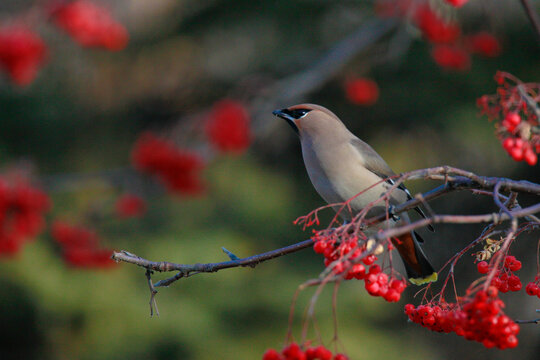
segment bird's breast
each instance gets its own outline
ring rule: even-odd
[[[342,203],[354,197],[350,202],[351,210],[356,213],[383,195],[389,187],[384,181],[367,190],[370,186],[380,182],[381,178],[364,167],[361,155],[346,143],[332,146],[319,146],[316,142],[302,141],[302,149],[305,165],[310,179],[316,190],[324,200],[330,204]],[[384,203],[379,205],[385,207]]]

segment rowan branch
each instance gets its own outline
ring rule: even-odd
[[[446,166],[417,170],[397,175],[396,184],[409,180],[427,179],[444,180],[445,184],[422,194],[400,205],[394,207],[393,212],[397,214],[409,210],[426,202],[454,191],[469,190],[477,191],[484,190],[494,190],[493,194],[505,197],[497,192],[502,190],[540,195],[540,185],[526,181],[519,181],[502,178],[480,176],[464,170]],[[213,263],[181,264],[164,261],[157,262],[148,260],[126,251],[114,252],[112,258],[117,261],[130,263],[152,271],[164,272],[179,271],[175,276],[156,283],[154,287],[167,286],[178,279],[200,273],[210,273],[229,268],[242,267],[254,267],[262,262],[293,253],[311,246],[314,240],[310,239],[278,249],[244,258],[233,259],[228,261]],[[428,217],[406,225],[392,228],[380,232],[375,236],[375,240],[382,240],[400,235],[425,226],[429,224],[444,223],[466,224],[491,222],[497,224],[503,221],[520,218],[540,212],[540,203],[524,208],[517,207],[511,211],[505,208],[502,213],[495,212],[490,214],[470,215],[444,215],[431,213]],[[365,223],[372,224],[385,220],[388,215],[384,214],[367,219]],[[226,252],[230,258],[231,252],[227,250]],[[498,201],[499,207],[505,206]]]
[[[152,271],[165,272],[178,271],[178,274],[172,277],[153,284],[154,287],[159,287],[168,286],[173,282],[181,278],[191,276],[200,273],[207,273],[216,272],[227,268],[244,267],[254,267],[260,263],[298,251],[313,245],[313,240],[309,239],[298,243],[264,253],[229,261],[214,263],[180,264],[164,261],[156,262],[145,259],[127,251],[114,252],[112,256],[112,260],[130,263]]]
[[[382,242],[431,224],[444,223],[462,224],[483,223],[490,223],[490,229],[506,221],[511,221],[512,233],[505,245],[507,247],[516,232],[518,219],[525,218],[529,221],[531,229],[540,229],[540,220],[532,214],[540,213],[540,202],[522,209],[517,202],[517,193],[527,193],[540,196],[540,184],[524,181],[519,181],[503,178],[480,176],[468,171],[447,166],[436,167],[411,171],[394,176],[394,184],[387,193],[366,208],[373,207],[378,202],[386,197],[404,181],[426,179],[444,181],[444,184],[422,194],[418,194],[408,201],[393,208],[391,214],[398,214],[412,209],[436,198],[453,192],[466,190],[479,194],[492,196],[497,210],[492,213],[475,215],[458,215],[436,214],[431,207],[427,217],[414,222],[386,229],[374,234],[371,241]],[[231,260],[222,262],[212,263],[181,264],[165,261],[154,261],[148,260],[126,251],[114,252],[112,257],[115,261],[129,263],[145,268],[151,295],[150,304],[152,312],[157,309],[155,301],[156,288],[170,285],[180,279],[203,273],[210,273],[230,268],[243,267],[254,267],[260,263],[299,251],[311,247],[314,243],[314,239],[309,239],[281,248],[243,258],[239,258],[227,249],[221,248]],[[177,271],[174,276],[152,283],[151,276],[152,271],[163,272]],[[371,218],[357,220],[363,224],[370,225],[387,220],[390,214],[385,213]],[[346,231],[352,224],[341,225],[336,231]],[[325,282],[338,281],[340,277],[333,276],[329,278],[325,278]],[[346,207],[348,203],[328,205],[322,208],[339,206]],[[501,191],[512,192],[509,196],[502,195]],[[368,249],[365,255],[373,250]]]

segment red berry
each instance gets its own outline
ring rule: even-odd
[[[505,129],[509,132],[514,132],[516,125],[513,124],[509,122],[505,119],[506,120],[503,120],[501,124],[502,124]]]
[[[515,146],[515,139],[511,137],[506,137],[508,138],[505,138],[502,144],[503,148],[508,152]]]
[[[155,175],[165,184],[170,192],[184,194],[197,194],[202,193],[204,187],[200,178],[202,170],[204,166],[204,160],[197,153],[190,151],[177,148],[173,142],[162,139],[150,133],[144,133],[139,137],[132,150],[132,161],[136,168],[142,171]]]
[[[519,125],[521,121],[521,118],[518,113],[512,112],[510,112],[505,116],[505,120],[509,122],[511,124],[515,126]]]
[[[332,352],[324,347],[324,346],[321,345],[316,348],[315,349],[315,356],[317,356],[313,359],[326,360],[331,360],[332,358]]]
[[[533,296],[537,295],[539,291],[539,287],[535,283],[531,282],[529,283],[528,283],[526,287],[526,291],[528,295]]]
[[[349,359],[346,355],[342,354],[337,354],[335,355],[333,360],[349,360]]]
[[[353,264],[352,270],[353,276],[357,279],[362,279],[364,278],[366,274],[365,267],[363,264],[355,264],[354,266]]]
[[[527,148],[525,151],[524,156],[524,160],[531,166],[533,166],[537,164],[538,158],[531,148]]]
[[[247,110],[243,104],[233,100],[225,99],[214,104],[212,111],[206,125],[206,134],[211,144],[219,151],[223,153],[229,153],[238,154],[242,153],[248,148],[251,143],[252,139],[250,124],[250,118]]]
[[[524,153],[522,148],[516,145],[515,147],[511,149],[509,153],[512,158],[516,161],[522,161],[523,159]]]
[[[466,38],[466,41],[471,51],[478,54],[488,57],[494,57],[498,56],[501,52],[501,46],[497,38],[491,34],[487,32],[480,32]]]
[[[405,281],[398,280],[396,279],[392,279],[390,283],[390,287],[396,290],[398,293],[402,293],[404,290],[406,286],[406,285]]]
[[[404,307],[405,314],[410,315],[408,314],[412,314],[415,309],[415,306],[414,305],[409,303],[410,304],[406,304]]]
[[[388,282],[388,275],[384,273],[378,273],[377,276],[377,282],[381,285],[386,285]]]
[[[373,296],[378,296],[379,294],[380,285],[376,282],[375,282],[368,284],[367,281],[365,287],[369,294]]]
[[[362,259],[362,262],[366,265],[372,265],[377,259],[378,258],[374,255],[368,255]]]
[[[371,274],[379,274],[381,271],[381,267],[377,264],[373,264],[369,269],[368,273]]]
[[[56,25],[68,33],[76,41],[83,46],[92,47],[102,47],[111,50],[120,50],[126,47],[128,40],[128,34],[123,25],[119,23],[113,18],[108,9],[89,0],[77,0],[57,6],[53,14],[53,19]]]
[[[30,84],[37,75],[38,71],[47,60],[47,48],[45,44],[38,34],[28,27],[21,24],[15,25],[5,25],[0,27],[0,68],[4,68],[10,76],[12,81],[18,85],[23,86]]]
[[[135,195],[129,194],[125,194],[117,200],[115,205],[115,209],[117,216],[121,218],[140,217],[146,212],[146,205],[145,201],[141,198]]]
[[[362,78],[352,79],[347,81],[345,85],[345,90],[348,100],[355,104],[364,106],[373,105],[378,100],[379,94],[379,90],[378,86],[376,82],[370,79]]]
[[[304,352],[301,349],[299,345],[295,343],[291,343],[291,344],[283,349],[282,353],[285,357],[286,359],[291,360],[306,360],[306,356]]]
[[[517,346],[518,345],[518,341],[516,337],[517,336],[511,335],[506,339],[506,344],[508,348],[513,348]]]
[[[416,7],[415,22],[427,40],[433,43],[440,44],[447,44],[455,42],[459,37],[461,32],[457,23],[444,21],[439,15],[432,10],[430,6],[426,4],[426,5]]]
[[[477,264],[477,269],[480,274],[487,274],[489,271],[489,266],[487,262],[486,261],[482,261]]]
[[[306,360],[313,360],[317,359],[316,350],[316,348],[310,347],[311,348],[307,348],[305,352],[306,358]]]
[[[510,269],[508,270],[514,271],[512,272],[519,271],[521,269],[522,265],[521,261],[517,260],[513,261],[515,262],[510,263],[508,267]]]
[[[518,284],[521,284],[521,282],[518,276],[514,275],[513,275],[508,278],[508,282],[510,286],[514,286]]]
[[[262,360],[282,360],[284,359],[281,354],[280,354],[274,349],[268,349],[264,354]]]
[[[383,296],[386,301],[391,302],[397,302],[399,301],[401,296],[399,292],[396,290],[392,288],[389,288]]]
[[[461,71],[465,71],[469,69],[471,64],[470,55],[463,49],[455,46],[445,45],[438,45],[433,49],[431,54],[436,63],[441,67],[450,70]]]
[[[320,240],[316,242],[315,243],[313,247],[313,248],[315,252],[320,254],[323,253],[327,246],[326,242]]]

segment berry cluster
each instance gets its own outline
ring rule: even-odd
[[[131,194],[125,194],[116,200],[115,207],[116,215],[120,218],[124,218],[139,217],[143,216],[147,209],[145,201],[141,198],[135,195]]]
[[[372,105],[376,103],[379,97],[379,88],[376,82],[370,79],[364,78],[351,78],[345,82],[345,94],[348,100],[353,104],[367,106]]]
[[[52,11],[52,16],[55,24],[60,28],[67,32],[71,37],[81,45],[87,47],[100,47],[109,50],[121,50],[126,47],[128,40],[128,34],[124,26],[116,21],[111,15],[108,9],[89,0],[77,0],[75,1],[62,4]]]
[[[197,154],[191,151],[178,149],[173,143],[159,138],[150,133],[143,133],[135,144],[132,153],[132,161],[135,167],[141,170],[157,176],[166,186],[172,193],[189,194],[198,194],[202,192],[204,188],[200,177],[200,173],[204,166],[202,158]]]
[[[292,343],[282,349],[281,353],[273,349],[268,349],[264,354],[262,359],[265,360],[348,360],[347,356],[343,354],[339,354],[333,355],[331,351],[321,345],[316,347],[307,347],[304,351],[297,343]]]
[[[477,104],[483,113],[487,115],[490,120],[495,120],[497,136],[501,141],[503,147],[515,161],[524,161],[532,166],[537,163],[540,152],[540,120],[537,114],[537,99],[540,92],[540,83],[524,83],[510,74],[503,72],[497,72],[495,79],[499,86],[495,95],[484,95],[477,100]]]
[[[536,296],[540,298],[540,275],[537,275],[534,280],[533,282],[528,283],[525,289],[528,295],[532,296]]]
[[[522,266],[521,262],[513,256],[506,256],[504,260],[503,268],[500,270],[497,269],[491,282],[491,285],[497,288],[500,292],[505,293],[509,291],[515,292],[522,289],[522,284],[520,278],[512,272],[520,270]],[[491,268],[486,261],[482,261],[477,264],[477,269],[479,273],[483,274],[487,274],[490,272]]]
[[[74,226],[61,221],[55,221],[52,226],[51,234],[57,243],[61,246],[64,260],[69,266],[80,268],[108,268],[116,264],[111,258],[112,250],[104,249],[99,247],[99,239],[95,232],[80,226]]]
[[[22,24],[4,26],[0,28],[0,67],[5,69],[13,82],[18,85],[23,86],[27,85],[32,82],[36,76],[38,71],[45,62],[47,57],[47,49],[45,44],[39,35],[34,32],[28,27]]]
[[[5,180],[0,177],[0,256],[7,255],[14,255],[21,249],[22,245],[40,232],[44,225],[44,215],[50,206],[49,198],[45,193],[26,184],[20,182],[16,185],[11,185]]]
[[[364,280],[367,292],[372,296],[378,296],[382,297],[389,302],[396,302],[400,300],[402,293],[406,287],[406,281],[398,279],[383,272],[380,265],[376,264],[377,256],[373,254],[365,255],[367,249],[367,245],[358,246],[358,238],[354,237],[345,241],[338,241],[332,236],[329,237],[325,232],[316,232],[314,237],[315,241],[313,250],[317,253],[323,254],[325,258],[324,263],[326,267],[333,266],[332,272],[337,275],[341,275],[347,280],[353,279]]]
[[[466,339],[480,342],[487,348],[496,347],[500,349],[513,348],[517,346],[518,342],[516,336],[519,332],[520,326],[503,313],[504,303],[498,297],[498,290],[490,286],[487,291],[482,290],[478,291],[473,299],[459,303],[451,304],[444,302],[436,304],[421,305],[417,307],[411,304],[405,305],[405,312],[410,320],[423,326],[433,331],[449,333],[453,332]]]
[[[107,9],[89,0],[75,0],[77,1],[44,2],[41,14],[59,28],[71,35],[80,45],[90,47],[99,47],[109,50],[120,50],[126,47],[128,40],[128,34],[125,28],[113,18]],[[6,71],[12,81],[19,86],[26,86],[34,80],[39,70],[47,60],[48,50],[46,45],[40,36],[33,30],[34,24],[29,23],[25,18],[35,18],[36,14],[41,13],[35,11],[39,5],[32,9],[32,16],[21,15],[0,28],[0,68]]]
[[[427,3],[420,3],[410,0],[377,0],[375,9],[380,16],[389,17],[409,18],[418,28],[426,40],[433,45],[431,55],[434,60],[441,68],[456,71],[465,71],[471,68],[471,53],[486,57],[497,57],[501,52],[501,46],[496,37],[485,31],[464,35],[458,23],[454,21],[447,21]],[[457,8],[464,4],[467,0],[446,0]]]
[[[214,105],[209,118],[206,124],[206,133],[210,143],[220,152],[227,152],[240,153],[246,150],[250,145],[252,137],[251,130],[249,125],[250,121],[248,113],[243,105],[235,101],[226,99],[219,102]]]

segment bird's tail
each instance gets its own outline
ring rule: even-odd
[[[403,260],[409,281],[413,284],[417,285],[421,285],[429,282],[433,282],[437,281],[438,275],[434,270],[420,247],[416,238],[417,235],[413,232],[411,232],[400,236],[392,241]]]

